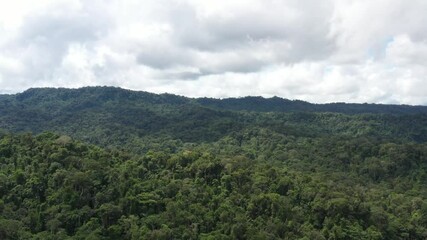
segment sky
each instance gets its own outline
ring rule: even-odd
[[[250,96],[279,97],[304,100],[317,103],[336,102],[377,103],[427,105],[427,0],[273,0],[168,0],[0,0],[0,93],[17,93],[32,87],[54,87],[113,86],[159,93],[167,92],[192,97],[204,96],[217,98]]]

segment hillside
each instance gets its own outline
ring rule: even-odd
[[[427,118],[426,107],[359,104],[332,104],[320,105],[277,98],[267,99],[252,97],[237,99],[195,99],[166,94],[154,94],[107,87],[90,87],[79,89],[31,89],[17,95],[0,95],[0,239],[427,239]]]
[[[294,101],[276,98],[272,99],[254,98],[230,99],[219,100],[193,99],[167,94],[158,95],[145,92],[139,92],[109,87],[90,87],[79,89],[31,89],[17,95],[4,95],[0,97],[0,129],[16,132],[34,132],[53,131],[71,135],[88,142],[105,146],[130,144],[142,141],[152,142],[152,138],[164,138],[195,143],[216,141],[224,136],[254,127],[266,128],[272,131],[298,137],[303,136],[367,136],[388,139],[427,142],[427,107],[398,106],[388,105],[358,105],[350,104],[340,105],[348,114],[336,112],[314,112],[304,110],[308,106],[314,110],[317,106],[323,106],[323,111],[335,105],[315,105],[297,101],[296,104],[302,104],[301,109],[289,103]],[[288,104],[293,106],[291,112],[269,111],[269,109],[287,109]],[[376,113],[358,114],[364,108]],[[234,108],[245,109],[251,111],[229,111]],[[213,108],[211,100],[217,102]],[[358,110],[353,111],[355,105]]]
[[[256,97],[244,97],[242,98],[228,98],[224,99],[202,98],[196,99],[196,102],[200,103],[201,105],[225,110],[268,112],[325,112],[338,113],[353,114],[372,113],[377,114],[381,113],[386,114],[410,114],[427,113],[427,106],[421,106],[395,105],[373,104],[330,103],[326,104],[314,104],[298,100],[290,100],[277,97],[270,98]]]
[[[164,151],[151,151],[142,156],[134,155],[121,151],[111,151],[73,141],[69,137],[46,133],[35,137],[28,135],[4,135],[0,137],[1,168],[0,173],[0,239],[113,239],[391,239],[425,239],[427,229],[426,170],[427,145],[381,143],[370,140],[356,140],[344,142],[338,139],[298,142],[291,138],[270,135],[262,131],[246,134],[241,144],[228,137],[212,145],[192,146],[172,154]]]

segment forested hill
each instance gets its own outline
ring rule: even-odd
[[[320,239],[367,239],[374,240],[427,239],[427,118],[426,107],[344,104],[316,105],[276,98],[268,99],[253,97],[238,99],[195,99],[166,94],[154,94],[109,87],[90,87],[78,89],[31,89],[16,95],[0,95],[0,239],[202,239],[206,240],[221,239]]]
[[[325,112],[355,114],[365,113],[404,114],[410,114],[427,113],[427,106],[392,105],[378,104],[335,103],[321,104],[313,104],[308,102],[297,100],[292,100],[276,97],[271,98],[255,97],[229,98],[222,99],[208,98],[188,98],[171,94],[156,94],[140,91],[134,91],[113,87],[86,87],[78,89],[50,88],[34,88],[15,95],[0,95],[0,100],[9,99],[14,99],[24,102],[32,102],[36,101],[42,103],[55,100],[62,101],[72,101],[72,99],[79,99],[84,102],[91,101],[114,101],[127,102],[159,104],[197,104],[208,107],[224,110],[264,112]]]
[[[337,103],[319,104],[314,104],[298,100],[290,100],[277,97],[270,98],[256,97],[245,97],[241,98],[228,98],[224,99],[204,98],[199,98],[195,100],[204,106],[215,107],[213,108],[242,111],[243,110],[247,111],[268,112],[329,112],[351,114],[369,113],[400,114],[408,114],[427,113],[427,106],[392,105],[376,104]]]
[[[244,130],[255,128],[264,128],[270,131],[298,137],[341,136],[365,136],[398,141],[407,140],[419,142],[427,142],[427,114],[423,113],[427,107],[394,106],[382,105],[366,105],[367,108],[391,109],[390,112],[400,112],[401,114],[346,114],[330,112],[320,112],[302,111],[303,107],[299,108],[293,107],[294,112],[265,112],[269,108],[286,109],[278,103],[299,104],[303,106],[323,106],[291,101],[276,98],[272,99],[252,98],[221,100],[193,99],[167,94],[155,94],[133,91],[110,87],[88,87],[79,89],[52,89],[48,88],[30,89],[20,94],[0,96],[0,129],[15,132],[28,132],[39,133],[45,131],[52,131],[73,136],[84,141],[105,146],[125,146],[141,150],[141,141],[150,145],[160,138],[195,143],[216,141],[230,134],[239,134]],[[222,110],[236,108],[243,109],[252,108],[261,112]],[[349,105],[348,109],[340,105],[346,112],[352,112],[351,106],[366,106],[364,105]],[[212,101],[225,104],[218,107],[206,107],[213,105]],[[333,105],[322,105],[326,108]],[[411,114],[403,114],[405,111]]]

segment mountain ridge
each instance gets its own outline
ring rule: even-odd
[[[52,131],[72,136],[87,142],[104,146],[130,144],[137,150],[140,140],[151,145],[151,139],[161,136],[170,139],[190,143],[212,142],[234,133],[238,133],[245,129],[265,128],[278,133],[300,137],[309,136],[362,136],[399,140],[403,139],[418,142],[427,142],[427,107],[378,106],[374,105],[367,109],[360,105],[355,109],[342,104],[341,109],[331,105],[317,111],[316,105],[290,101],[273,98],[276,104],[270,104],[269,99],[255,98],[256,102],[246,99],[236,101],[230,100],[206,101],[206,99],[193,99],[170,94],[157,94],[127,90],[114,87],[88,87],[79,89],[54,89],[48,88],[30,89],[20,94],[0,96],[0,129],[7,131],[40,133],[44,131]],[[334,111],[328,111],[330,107]]]
[[[0,94],[0,99],[9,97],[14,97],[20,100],[24,100],[35,95],[46,94],[70,97],[77,97],[78,93],[82,95],[89,94],[93,94],[100,90],[100,95],[104,94],[104,97],[97,100],[112,100],[108,97],[118,97],[118,100],[124,100],[141,99],[148,100],[153,103],[167,103],[171,104],[182,103],[180,104],[189,103],[198,104],[202,106],[207,107],[224,110],[241,111],[268,112],[330,112],[350,114],[373,113],[398,114],[408,114],[427,113],[427,106],[419,105],[395,104],[369,103],[350,103],[342,102],[320,103],[312,103],[301,100],[292,100],[285,98],[275,96],[270,98],[266,98],[261,96],[246,96],[242,97],[218,98],[203,97],[195,98],[166,93],[157,94],[145,91],[138,91],[126,89],[118,87],[104,86],[94,86],[96,87],[68,88],[30,88],[20,93],[14,94]],[[38,100],[41,96],[32,100]]]

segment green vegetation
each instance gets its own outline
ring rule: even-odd
[[[342,111],[327,112],[298,109],[288,112],[255,108],[243,99],[239,111],[230,111],[230,107],[208,106],[199,100],[169,95],[158,95],[112,88],[86,88],[77,90],[61,89],[33,89],[17,95],[0,95],[0,171],[0,239],[427,239],[427,116],[424,108],[404,106],[405,111],[397,110],[402,106],[366,105],[370,109],[381,108],[376,112]]]

